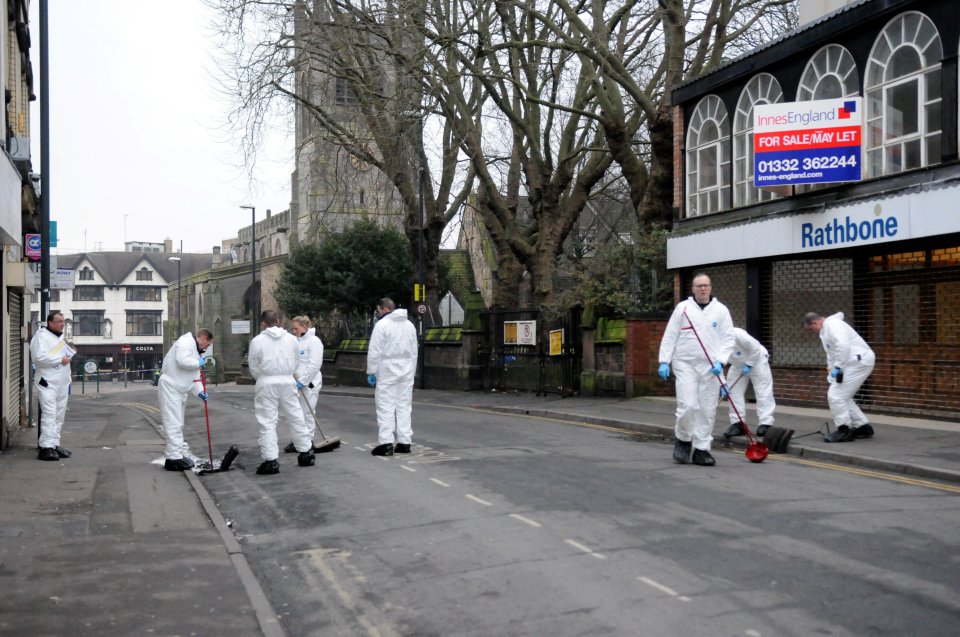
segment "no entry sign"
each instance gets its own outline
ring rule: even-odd
[[[767,187],[797,184],[856,181],[861,179],[861,143],[862,123],[860,98],[852,98],[758,105],[754,108],[754,186]]]

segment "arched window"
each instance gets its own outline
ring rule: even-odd
[[[941,75],[942,44],[936,28],[929,18],[918,12],[905,12],[890,21],[875,41],[866,68],[866,176],[873,177],[921,167],[940,162],[941,154]]]
[[[729,205],[727,191],[729,184],[730,153],[729,146],[730,131],[726,108],[717,96],[709,95],[701,100],[693,112],[688,129],[686,144],[687,177],[686,181],[687,203],[686,216],[690,217],[716,212]]]
[[[282,254],[282,248],[281,243],[279,238],[275,240],[274,252],[274,256]]]
[[[753,130],[753,114],[755,105],[777,103],[783,100],[782,91],[776,79],[770,74],[762,73],[752,78],[741,92],[734,119],[734,206],[741,206],[774,199],[774,193],[756,188],[753,184],[754,173]]]
[[[830,44],[817,51],[808,62],[803,72],[797,94],[797,101],[847,98],[859,95],[859,76],[854,59],[847,49],[837,44]]]

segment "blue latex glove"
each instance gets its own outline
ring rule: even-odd
[[[367,377],[367,381],[369,386],[374,387],[376,386],[376,375],[372,374],[368,374]]]
[[[205,402],[207,402],[208,398],[208,395],[206,391],[201,391],[198,395],[199,398]]]
[[[668,363],[661,363],[658,370],[658,374],[661,379],[665,381],[668,380],[670,373],[670,367]]]
[[[298,391],[303,389],[305,386],[301,381],[297,380],[296,382],[296,386]]]
[[[831,378],[832,378],[836,379],[841,372],[841,370],[839,367],[835,367],[831,370],[830,374]]]
[[[723,368],[722,364],[719,362],[715,362],[712,367],[710,372],[719,377],[722,372]]]
[[[726,398],[729,396],[729,392],[726,386],[725,385],[721,385],[720,390],[720,394],[721,398]]]
[[[748,364],[744,364],[742,370],[743,375],[749,375],[749,374],[752,370],[752,366]]]
[[[202,369],[205,365],[205,357],[201,354],[198,359],[198,367]]]

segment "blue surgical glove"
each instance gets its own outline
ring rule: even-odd
[[[752,370],[752,366],[748,364],[744,364],[742,370],[743,375],[749,375]]]
[[[208,395],[206,391],[201,391],[197,396],[205,402],[207,402],[208,398]]]
[[[297,380],[296,383],[297,389],[298,391],[303,389],[305,386],[301,381]]]
[[[726,398],[729,396],[729,392],[726,386],[725,385],[721,385],[720,390],[720,394],[721,398]]]
[[[835,367],[831,370],[830,374],[831,378],[832,378],[836,379],[841,372],[841,370],[839,367]]]
[[[714,362],[713,367],[712,366],[711,371],[714,375],[719,377],[722,372],[723,368],[722,364],[719,362]]]
[[[205,365],[205,357],[201,354],[198,359],[198,367],[202,369]]]
[[[670,373],[670,367],[668,363],[661,363],[658,370],[658,374],[661,379],[665,381],[668,380]]]
[[[369,386],[374,387],[376,386],[376,375],[372,374],[368,374],[367,377],[367,381]]]

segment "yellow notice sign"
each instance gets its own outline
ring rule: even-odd
[[[517,345],[518,323],[514,321],[507,321],[503,323],[504,331],[504,345]]]
[[[550,350],[550,355],[553,356],[561,355],[562,351],[564,331],[562,328],[558,330],[551,330],[549,334]]]

